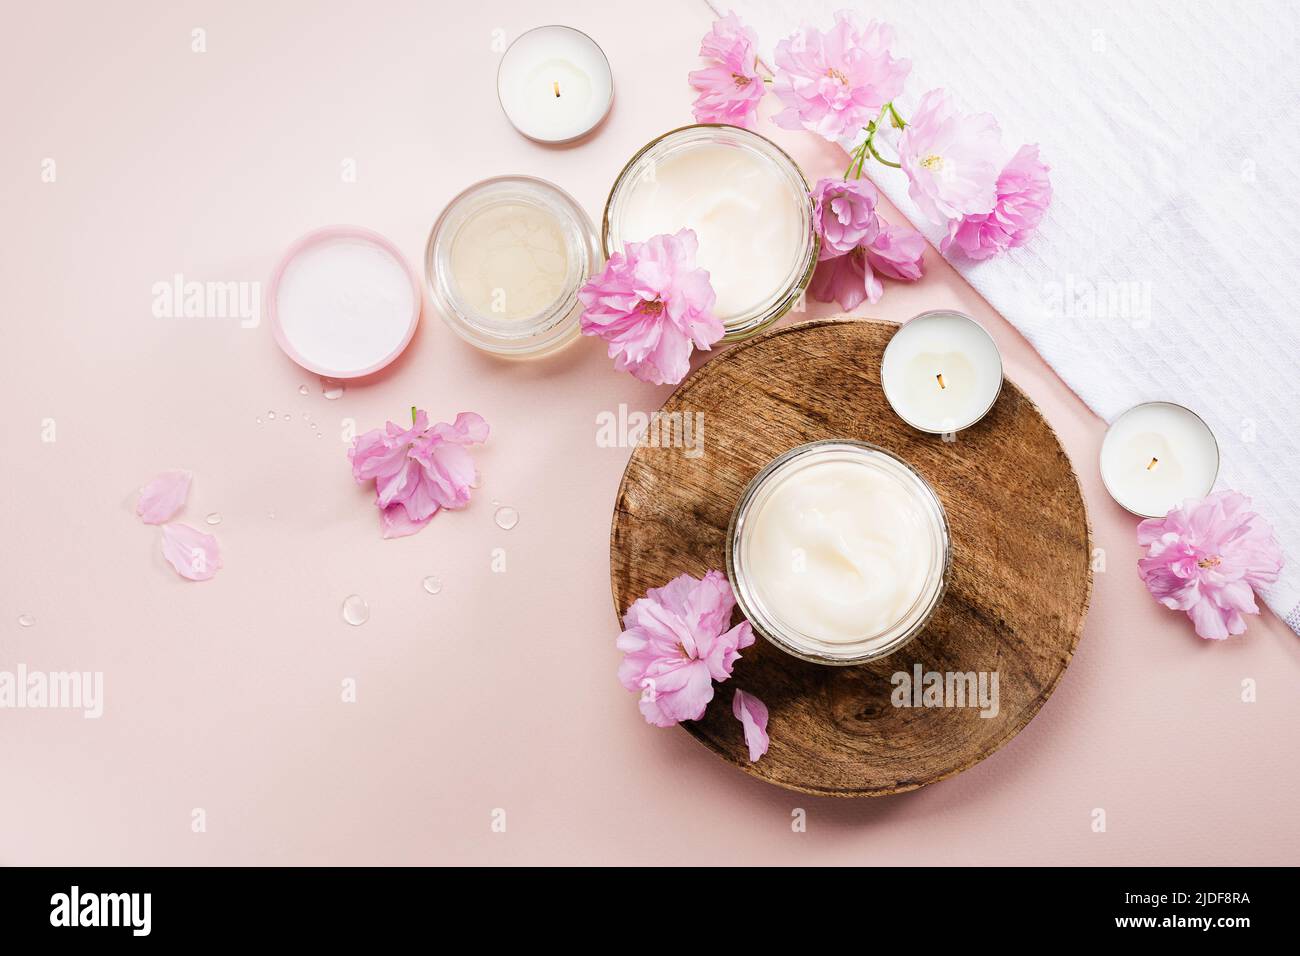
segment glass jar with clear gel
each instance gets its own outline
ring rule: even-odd
[[[726,542],[727,570],[741,610],[757,632],[784,651],[810,662],[835,665],[863,664],[895,652],[919,633],[943,597],[950,558],[950,540],[944,508],[930,485],[906,462],[882,448],[851,440],[825,440],[799,446],[771,461],[747,486],[734,511]]]
[[[577,293],[589,276],[603,264],[594,224],[572,197],[551,183],[530,177],[510,176],[485,180],[468,188],[450,202],[432,228],[426,249],[426,278],[433,302],[448,326],[470,343],[486,351],[508,357],[537,357],[567,345],[578,336],[581,308]]]
[[[708,271],[716,296],[715,311],[726,329],[725,342],[748,338],[777,320],[799,302],[816,266],[819,247],[809,186],[796,163],[779,147],[756,133],[733,126],[702,124],[676,129],[657,138],[635,154],[616,179],[606,204],[601,237],[606,256],[621,251],[626,242],[641,242],[660,234],[692,229],[698,238],[697,264]]]

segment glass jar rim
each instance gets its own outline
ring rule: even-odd
[[[425,250],[425,277],[432,301],[446,324],[459,336],[482,350],[506,356],[534,356],[554,351],[578,338],[581,310],[577,294],[583,283],[603,262],[596,228],[587,214],[572,196],[552,182],[525,175],[506,175],[485,179],[468,186],[448,202],[431,228]],[[482,315],[465,303],[451,280],[446,260],[457,231],[474,212],[508,201],[527,203],[550,211],[559,220],[571,253],[576,252],[580,258],[571,269],[562,294],[553,305],[530,317],[508,323]]]
[[[951,537],[945,510],[934,488],[912,465],[888,449],[856,439],[824,439],[793,447],[770,461],[754,476],[741,494],[730,520],[725,543],[727,574],[742,613],[760,635],[785,652],[812,663],[841,666],[857,665],[880,659],[899,650],[923,630],[945,595],[951,560]],[[850,644],[836,646],[795,630],[767,610],[746,574],[743,541],[750,509],[763,491],[789,475],[794,467],[808,467],[827,453],[837,454],[841,460],[870,456],[875,462],[886,460],[917,489],[932,521],[938,547],[926,584],[910,608],[895,623],[881,633]]]
[[[788,153],[771,140],[749,129],[728,124],[696,123],[675,128],[659,135],[637,150],[618,173],[607,196],[601,223],[601,247],[606,258],[620,250],[614,247],[617,241],[615,209],[634,173],[639,172],[642,162],[657,151],[669,150],[680,143],[728,141],[763,156],[781,170],[799,190],[805,226],[803,247],[782,291],[741,318],[724,324],[726,331],[722,342],[740,341],[757,334],[786,314],[800,302],[816,268],[820,251],[820,239],[815,228],[814,207],[809,184],[800,167]]]

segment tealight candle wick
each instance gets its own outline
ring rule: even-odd
[[[1158,463],[1158,458],[1152,457],[1150,462],[1148,465],[1146,470],[1151,471],[1155,469]]]
[[[560,90],[558,81],[554,81],[553,84],[554,96],[559,99],[560,96]]]
[[[937,373],[936,377],[938,384],[941,389],[946,389],[946,385],[942,373]]]

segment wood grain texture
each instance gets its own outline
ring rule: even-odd
[[[681,726],[724,759],[763,780],[800,792],[842,796],[876,796],[906,791],[943,779],[971,766],[1014,737],[1042,707],[1068,665],[1081,633],[1091,591],[1089,523],[1076,476],[1052,429],[1029,399],[1008,380],[990,414],[950,442],[909,428],[893,413],[880,387],[880,360],[895,323],[831,319],[782,328],[730,349],[688,378],[664,404],[663,413],[704,414],[703,454],[689,458],[681,448],[640,445],[632,454],[618,491],[611,533],[611,581],[618,616],[638,597],[684,572],[699,576],[711,568],[724,570],[724,537],[735,504],[748,481],[772,458],[798,444],[825,438],[855,438],[886,447],[912,464],[935,487],[949,517],[953,554],[946,595],[921,636],[886,659],[855,667],[829,667],[798,661],[760,637],[737,665],[732,680],[721,686],[703,718]],[[918,664],[927,672],[998,672],[999,710],[995,717],[980,717],[978,707],[894,707],[892,675]],[[770,708],[768,755],[751,765],[730,703],[735,687],[758,695]]]

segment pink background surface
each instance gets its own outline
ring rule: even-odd
[[[1044,710],[1009,746],[958,778],[895,798],[854,802],[790,795],[728,768],[681,731],[649,728],[617,681],[607,544],[612,501],[629,450],[596,447],[596,415],[620,406],[652,411],[669,394],[617,373],[592,339],[540,364],[506,364],[464,346],[428,309],[410,349],[388,372],[332,401],[275,347],[268,324],[242,330],[236,320],[153,317],[152,286],[181,272],[188,280],[266,280],[280,252],[304,231],[332,222],[357,222],[389,235],[418,266],[427,230],[446,201],[473,180],[509,172],[543,176],[573,193],[595,219],[621,163],[651,136],[690,120],[686,75],[711,16],[703,4],[496,3],[137,3],[129,14],[102,4],[24,4],[11,9],[0,64],[6,149],[0,152],[5,323],[0,669],[104,671],[105,715],[97,722],[72,711],[0,710],[0,863],[1152,863],[1297,863],[1296,809],[1300,642],[1267,612],[1241,640],[1200,642],[1184,619],[1153,604],[1134,571],[1134,521],[1106,497],[1094,464],[1104,428],[1018,336],[932,252],[922,283],[894,285],[868,314],[900,321],[931,307],[961,307],[991,328],[1012,377],[1041,405],[1077,466],[1107,570],[1097,575],[1091,615],[1075,660]],[[485,482],[469,510],[440,516],[417,537],[382,541],[369,493],[352,483],[340,434],[344,418],[367,430],[415,404],[446,420],[465,408],[483,413],[494,433],[477,457]],[[616,73],[615,111],[594,139],[571,149],[542,148],[515,134],[496,105],[494,29],[509,37],[546,21],[579,25],[605,47]],[[220,537],[226,568],[206,584],[184,583],[160,559],[157,531],[133,517],[134,491],[159,470],[192,468],[196,479],[183,519]],[[843,155],[823,143],[763,126],[814,177],[842,172]],[[370,601],[370,623],[349,628],[339,606],[354,591]],[[492,500],[519,508],[519,526],[506,532],[494,524]],[[506,548],[507,573],[491,573],[491,549]],[[207,53],[190,52],[192,28],[207,30]],[[357,703],[340,702],[342,679],[357,680]],[[206,810],[207,833],[191,833],[191,809]],[[807,810],[807,832],[791,832],[792,809]],[[490,831],[493,809],[507,810],[507,832]],[[57,182],[41,182],[42,159],[57,161]],[[1257,681],[1258,702],[1240,701],[1245,678]],[[56,420],[57,441],[41,442],[42,420]],[[1106,810],[1107,832],[1092,832],[1093,808]],[[357,182],[340,180],[346,158],[356,159]],[[442,578],[442,594],[421,590],[426,574]]]

